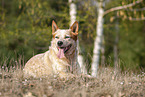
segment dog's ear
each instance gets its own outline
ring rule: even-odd
[[[57,25],[53,19],[52,24],[52,34],[58,29],[59,29]]]
[[[70,28],[72,32],[72,34],[76,36],[77,34],[78,36],[78,22],[76,20]]]

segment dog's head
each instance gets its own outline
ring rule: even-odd
[[[58,55],[57,53],[58,58],[62,58],[66,56],[64,55],[70,55],[74,52],[76,48],[76,44],[78,32],[78,23],[77,21],[75,22],[74,23],[70,28],[71,29],[59,29],[55,22],[53,20],[52,25],[52,29],[53,41],[55,41],[57,49],[58,49]]]

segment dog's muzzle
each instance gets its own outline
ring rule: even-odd
[[[58,58],[62,58],[66,56],[64,54],[71,48],[72,44],[70,44],[67,46],[66,47],[62,46],[63,44],[63,42],[62,41],[58,41],[57,43],[58,47],[58,55],[57,53]]]

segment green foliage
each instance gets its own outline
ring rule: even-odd
[[[49,47],[51,39],[51,21],[54,20],[58,21],[57,24],[60,25],[60,29],[62,26],[63,28],[68,26],[69,17],[68,16],[68,5],[67,3],[63,3],[64,0],[55,1],[47,0],[35,0],[37,1],[29,0],[30,1],[25,0],[21,0],[17,1],[18,0],[14,0],[8,1],[10,0],[4,0],[0,7],[1,11],[3,12],[1,16],[1,21],[0,21],[2,26],[0,29],[0,60],[4,60],[8,58],[10,59],[13,58],[17,58],[21,55],[24,55],[26,61],[27,60],[34,55],[34,54],[39,53],[46,51]]]
[[[121,23],[123,24],[120,29],[122,33],[120,33],[120,41],[119,43],[120,53],[119,57],[120,56],[122,60],[125,60],[123,61],[127,64],[129,64],[124,67],[136,70],[135,69],[140,67],[144,67],[145,62],[142,60],[144,60],[143,56],[145,56],[144,50],[145,44],[145,42],[143,30],[144,29],[143,26],[144,26],[143,21],[139,22],[131,22],[127,21]],[[126,28],[126,23],[127,22],[130,23],[127,26],[129,28]]]

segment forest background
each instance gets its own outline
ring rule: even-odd
[[[1,65],[5,63],[9,66],[21,57],[23,64],[34,55],[47,51],[49,48],[52,37],[51,32],[51,24],[52,20],[55,20],[58,26],[64,29],[69,28],[70,20],[69,9],[69,5],[68,0],[1,0],[0,3],[0,61]],[[145,28],[145,0],[143,2],[132,7],[127,8],[122,10],[114,11],[109,13],[104,16],[103,34],[104,38],[102,46],[100,61],[100,66],[109,66],[114,67],[115,55],[114,57],[115,50],[114,50],[117,45],[117,62],[122,70],[132,71],[136,71],[145,70]],[[91,67],[92,57],[93,55],[94,41],[96,34],[97,18],[98,14],[96,5],[94,0],[76,0],[74,2],[77,6],[77,19],[76,19],[79,23],[79,43],[81,50],[81,55],[83,55],[84,61],[89,73]],[[105,0],[105,10],[118,6],[122,6],[136,1],[137,0]],[[116,44],[116,42],[116,36],[118,40]]]

